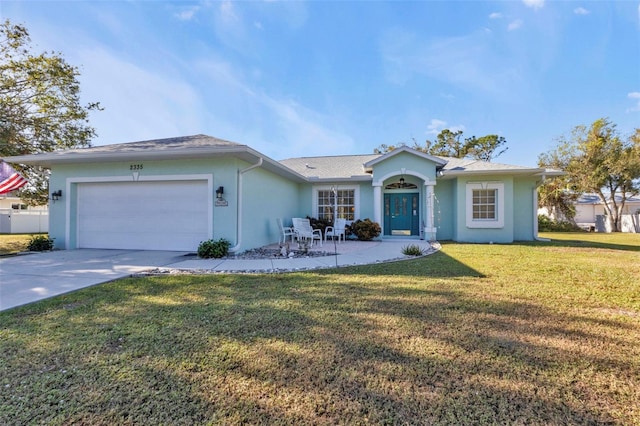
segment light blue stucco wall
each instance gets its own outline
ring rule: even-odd
[[[505,243],[513,242],[514,238],[513,230],[514,204],[514,192],[513,177],[501,175],[497,176],[486,175],[488,176],[478,176],[458,177],[456,184],[456,201],[458,207],[456,211],[456,229],[455,240],[461,242],[471,242],[484,243],[488,242]],[[504,205],[503,216],[504,214],[504,223],[502,228],[471,228],[467,227],[466,218],[466,209],[467,205],[466,194],[466,187],[467,183],[477,183],[482,182],[502,183],[504,186],[504,197],[502,198]]]
[[[435,199],[435,204],[434,221],[437,229],[436,238],[439,240],[451,240],[455,238],[456,224],[456,215],[453,213],[456,211],[457,201],[455,195],[456,179],[439,179],[434,189]]]
[[[534,221],[537,221],[537,206],[534,208],[534,191],[536,191],[536,178],[516,178],[514,181],[514,200],[516,200],[514,204],[514,240],[519,241],[532,241],[536,236],[534,233]]]
[[[243,178],[243,227],[240,250],[251,248],[277,241],[278,235],[276,217],[286,217],[298,211],[298,184],[260,168],[247,172]],[[229,206],[213,206],[213,239],[226,238],[233,246],[237,244],[238,171],[252,165],[236,158],[215,158],[213,159],[152,161],[134,162],[143,164],[143,169],[139,171],[141,176],[211,175],[214,191],[220,186],[224,186],[224,197]],[[66,185],[69,178],[75,179],[120,177],[133,178],[130,168],[131,162],[110,162],[90,164],[59,165],[53,166],[50,182],[51,190],[64,189],[64,199],[50,205],[50,235],[54,240],[56,248],[76,248],[77,210],[77,184],[71,184],[68,191]],[[70,239],[66,241],[66,205],[70,206]]]
[[[294,217],[315,217],[318,215],[313,210],[314,185],[310,183],[305,183],[300,186],[298,193],[298,202],[297,215]]]
[[[291,218],[298,215],[299,207],[298,198],[299,188],[298,184],[260,168],[255,168],[245,173],[243,177],[243,199],[241,227],[241,247],[239,251],[262,246],[277,242],[280,236],[276,218],[282,218],[284,223],[289,225]]]
[[[360,189],[360,207],[358,216],[360,216],[355,219],[364,219],[368,218],[373,220],[374,216],[373,188],[369,181],[364,183],[360,183],[359,187]]]
[[[507,243],[514,241],[529,241],[535,238],[533,224],[535,212],[533,205],[533,194],[536,184],[536,177],[515,178],[511,176],[499,175],[488,176],[459,177],[439,180],[435,188],[435,192],[437,201],[436,222],[438,228],[437,239],[442,240],[454,240],[462,242],[471,242],[484,243],[488,242]],[[468,228],[466,221],[466,184],[477,182],[489,182],[502,183],[504,187],[504,226],[500,228]]]
[[[436,164],[430,161],[409,152],[402,152],[374,165],[373,170],[373,180],[376,181],[391,174],[398,175],[402,174],[402,169],[404,169],[406,175],[410,175],[414,172],[426,177],[431,181],[435,181],[436,171]]]
[[[75,209],[75,194],[66,193],[66,185],[65,177],[58,171],[62,168],[54,167],[50,176],[49,184],[50,192],[61,190],[63,191],[63,199],[56,201],[50,201],[49,206],[49,237],[53,239],[55,248],[61,249],[65,248],[65,223],[66,201],[67,197],[73,202],[71,207]]]
[[[485,242],[508,243],[518,240],[529,241],[534,239],[534,221],[535,210],[533,204],[533,193],[537,180],[533,177],[516,178],[512,176],[500,175],[488,175],[486,176],[460,176],[452,183],[453,191],[455,219],[453,226],[453,240],[464,242],[487,243]],[[466,217],[467,208],[466,189],[468,183],[477,183],[479,182],[500,183],[504,185],[503,197],[504,209],[504,225],[500,228],[471,228],[467,226]],[[438,197],[446,200],[448,195],[444,185],[437,191]],[[448,227],[443,226],[443,232],[437,236],[443,239],[447,236]],[[443,225],[447,223],[443,219]]]

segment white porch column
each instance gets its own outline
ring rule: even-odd
[[[374,222],[378,223],[383,228],[382,213],[382,183],[373,183],[373,192],[374,214]]]
[[[431,241],[436,240],[436,230],[434,219],[434,210],[435,206],[434,199],[434,190],[435,182],[425,181],[426,194],[425,201],[426,206],[425,215],[425,221],[424,236],[425,240]]]

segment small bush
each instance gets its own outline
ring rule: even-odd
[[[209,240],[201,242],[198,248],[198,256],[202,258],[221,258],[227,256],[229,251],[230,246],[230,242],[222,238],[216,241],[214,240]]]
[[[49,251],[53,249],[53,240],[47,236],[41,235],[36,236],[32,236],[28,244],[27,249],[30,251]]]
[[[412,244],[401,248],[402,254],[409,256],[421,256],[425,254],[426,250],[415,244]]]
[[[544,232],[572,232],[581,231],[582,229],[575,225],[569,222],[565,221],[560,221],[554,220],[544,215],[538,215],[538,227],[539,231]]]
[[[350,228],[352,233],[356,235],[357,239],[361,241],[369,241],[379,236],[381,232],[381,228],[378,223],[374,222],[367,218],[363,220],[357,220],[351,224]]]

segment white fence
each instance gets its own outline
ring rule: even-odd
[[[30,210],[0,209],[0,233],[16,234],[31,233],[44,233],[48,232],[49,224],[49,220],[48,211]]]
[[[637,214],[626,214],[621,216],[621,231],[628,233],[640,233],[640,214],[636,213]],[[606,216],[602,215],[596,215],[596,232],[611,232],[611,228],[608,221]]]

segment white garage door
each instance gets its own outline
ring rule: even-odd
[[[207,181],[149,181],[145,182],[126,182],[84,183],[78,184],[78,207],[77,212],[78,248],[133,249],[195,251],[201,241],[208,239],[209,210],[208,205],[208,188]]]

